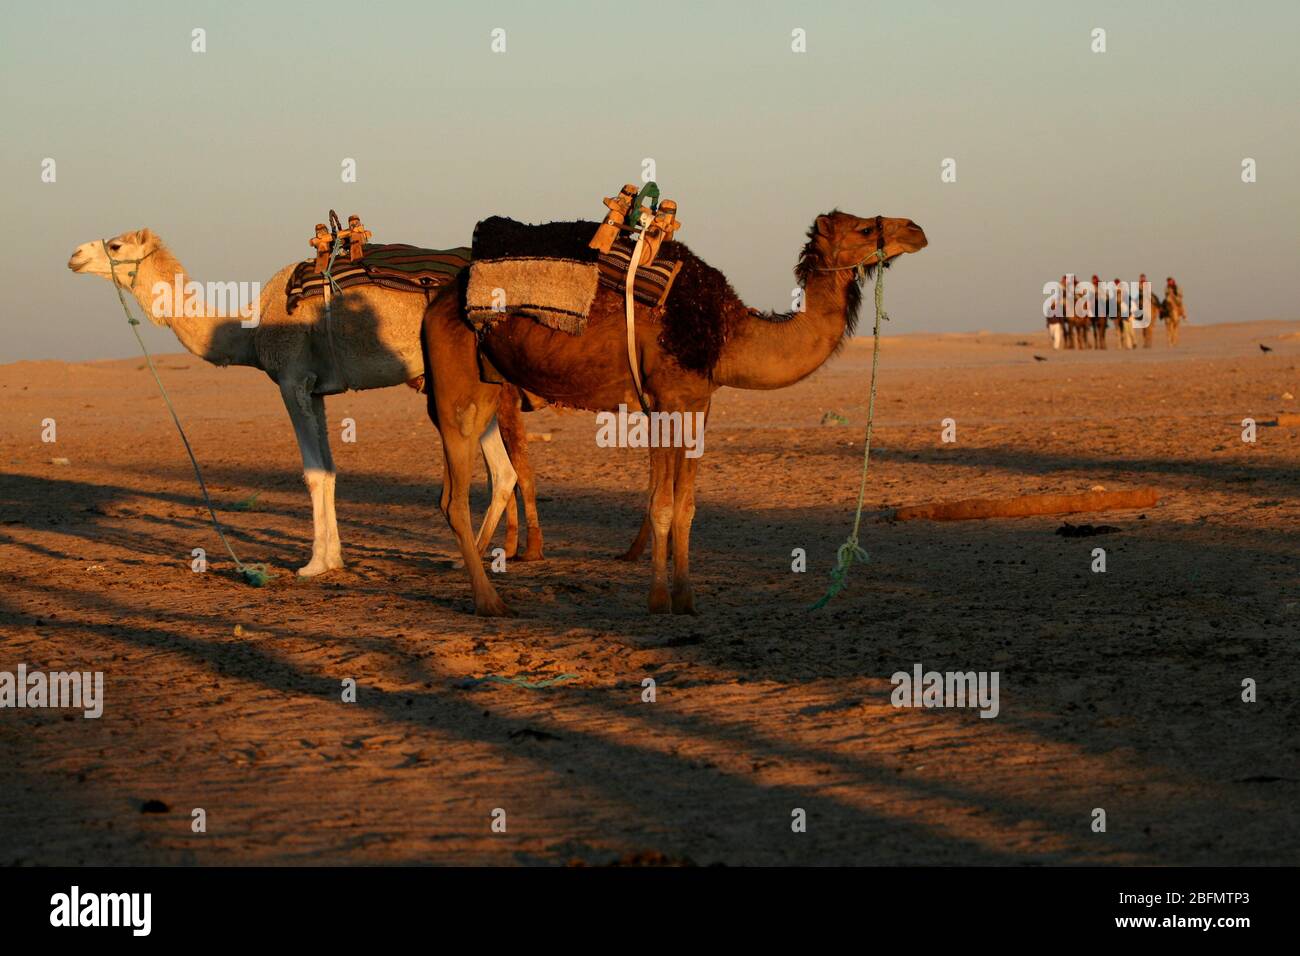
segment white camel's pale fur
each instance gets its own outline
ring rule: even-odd
[[[155,284],[184,287],[190,279],[177,259],[151,230],[144,229],[107,240],[109,255],[98,240],[79,245],[67,264],[72,271],[112,280],[114,273],[108,256],[117,261],[116,280],[137,302],[153,322],[170,328],[188,351],[213,364],[250,366],[263,370],[279,387],[301,451],[305,479],[312,499],[314,535],[311,560],[297,572],[306,577],[344,566],[335,511],[335,469],[329,445],[324,396],[352,389],[369,389],[404,384],[424,374],[420,329],[426,302],[423,295],[366,285],[351,287],[332,297],[330,329],[325,328],[325,306],[322,298],[301,299],[291,315],[286,310],[285,287],[295,265],[287,265],[262,286],[257,326],[245,329],[238,314],[218,315],[210,303],[186,311],[179,302],[162,309],[156,307]],[[494,419],[479,440],[491,477],[492,501],[478,536],[481,545],[489,541],[513,491],[516,479]]]

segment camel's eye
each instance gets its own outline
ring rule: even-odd
[[[109,244],[109,250],[112,252],[117,252],[121,250],[122,244],[116,241]]]

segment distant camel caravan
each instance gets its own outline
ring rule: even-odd
[[[1137,321],[1141,318],[1138,307],[1128,296],[1128,285],[1117,278],[1104,284],[1097,275],[1092,275],[1091,282],[1072,283],[1072,274],[1061,277],[1060,286],[1066,299],[1070,297],[1069,288],[1074,290],[1070,308],[1059,314],[1046,315],[1046,323],[1053,349],[1107,349],[1107,322],[1113,318],[1118,340],[1117,347],[1124,349],[1137,349]],[[1157,319],[1165,322],[1169,346],[1177,346],[1179,326],[1186,319],[1181,293],[1173,277],[1168,277],[1166,285],[1166,296],[1163,301],[1152,292],[1150,299],[1151,313],[1146,324],[1140,328],[1143,348],[1150,348],[1154,342],[1154,329]],[[1147,280],[1144,273],[1138,280],[1137,288],[1142,288]]]
[[[861,278],[875,269],[879,249],[885,264],[928,245],[923,230],[909,219],[856,216],[836,211],[816,218],[794,272],[804,290],[804,311],[781,315],[763,314],[746,307],[722,274],[672,239],[662,245],[663,255],[682,264],[663,306],[635,305],[635,348],[647,408],[655,412],[705,416],[717,388],[774,389],[793,385],[820,367],[854,332],[861,303]],[[476,332],[467,319],[466,289],[470,281],[463,272],[457,284],[443,288],[427,309],[423,322],[429,416],[441,434],[446,467],[440,509],[456,536],[471,582],[475,612],[489,617],[510,613],[486,575],[471,527],[469,497],[473,443],[500,408],[502,386],[481,380],[479,350],[504,380],[542,401],[600,412],[641,407],[630,371],[624,294],[602,285],[590,301],[585,330],[577,334],[550,328],[505,305],[505,315]],[[699,460],[682,447],[649,448],[651,477],[646,516],[650,526],[653,568],[649,597],[650,612],[695,613],[695,603],[689,571],[689,540],[694,511],[694,483]],[[572,223],[584,246],[598,223]],[[669,541],[674,554],[670,592],[667,565]]]
[[[371,389],[416,382],[424,373],[420,328],[427,301],[425,295],[368,284],[346,287],[332,298],[330,328],[323,333],[324,298],[298,299],[293,312],[288,312],[285,291],[297,262],[282,268],[261,289],[258,324],[245,328],[242,314],[218,314],[209,302],[192,309],[166,295],[163,308],[154,292],[156,283],[183,290],[190,280],[179,261],[152,231],[143,229],[77,247],[67,265],[75,272],[117,281],[155,324],[169,327],[189,352],[218,366],[240,365],[262,369],[278,385],[298,441],[313,508],[314,537],[311,557],[297,574],[311,577],[344,566],[335,510],[335,468],[329,445],[324,397],[351,389]],[[505,430],[486,420],[472,438],[480,445],[491,476],[492,500],[479,535],[484,551],[500,517],[512,500],[517,474],[511,462],[512,453],[528,476],[525,498],[530,521],[529,556],[540,557],[541,539],[531,495],[531,473],[517,403],[505,402],[501,414],[513,418]],[[503,431],[520,438],[508,452],[502,440]]]

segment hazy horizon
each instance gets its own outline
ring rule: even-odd
[[[994,11],[960,4],[661,3],[651,13],[599,3],[432,5],[283,4],[272,9],[246,2],[180,7],[130,2],[13,8],[0,39],[0,111],[7,133],[0,157],[10,249],[0,260],[5,330],[0,360],[124,358],[137,350],[108,283],[68,272],[66,258],[82,242],[147,225],[159,234],[197,280],[265,282],[287,262],[307,258],[310,231],[329,209],[360,214],[378,241],[445,247],[467,244],[474,221],[497,213],[529,221],[600,216],[602,197],[639,178],[643,159],[653,157],[664,196],[679,201],[682,240],[725,273],[751,307],[788,310],[795,257],[813,216],[831,209],[912,218],[925,228],[931,245],[887,273],[888,332],[1041,332],[1042,285],[1068,272],[1126,279],[1178,277],[1193,324],[1300,318],[1289,296],[1300,196],[1294,170],[1300,146],[1300,68],[1289,45],[1300,32],[1300,4],[1286,3],[1002,4]],[[179,349],[170,331],[144,326],[150,348]],[[1092,53],[1091,30],[1105,28],[1107,52]],[[190,52],[195,27],[206,30],[207,53]],[[345,157],[357,160],[357,182],[339,179]],[[492,29],[506,30],[506,53],[491,52]],[[957,182],[941,182],[941,163],[956,159]],[[807,53],[790,51],[795,28],[806,30]],[[1258,181],[1242,183],[1241,162],[1258,163]],[[40,178],[47,157],[57,162],[55,183]],[[644,51],[638,61],[625,58],[635,38]]]

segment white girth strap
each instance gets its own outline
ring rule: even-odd
[[[649,415],[649,409],[643,391],[636,351],[634,311],[635,307],[634,290],[634,283],[644,241],[647,215],[643,214],[636,240],[631,256],[625,284],[625,302],[627,337],[627,349],[629,365],[637,395],[643,412]]]

